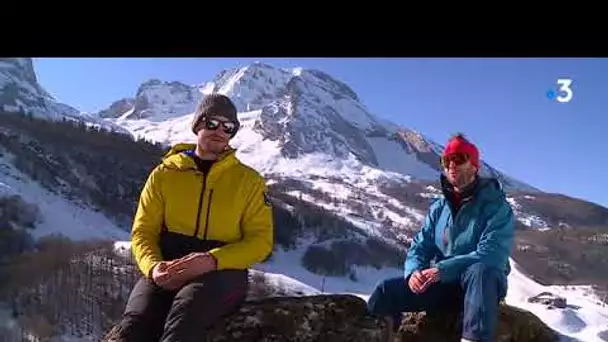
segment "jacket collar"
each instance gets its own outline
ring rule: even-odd
[[[448,201],[452,202],[455,197],[459,198],[458,202],[461,203],[471,200],[475,196],[477,191],[479,188],[480,181],[479,176],[475,176],[475,178],[471,184],[467,185],[460,193],[456,193],[452,184],[448,181],[446,176],[442,174],[440,179],[442,192]]]
[[[190,155],[196,148],[196,144],[186,143],[180,143],[171,147],[171,149],[163,156],[162,164],[167,168],[180,171],[193,171],[198,172],[197,166],[194,160]],[[218,169],[222,170],[228,167],[235,165],[239,162],[236,156],[236,149],[230,148],[220,154],[215,162],[213,167],[214,171]]]
[[[474,199],[484,201],[494,201],[506,197],[506,195],[499,180],[495,178],[487,178],[477,175],[474,181],[468,186],[464,190],[460,195],[460,202],[463,203]],[[442,174],[440,178],[442,193],[448,202],[452,202],[454,191],[453,187],[448,181],[446,176]]]

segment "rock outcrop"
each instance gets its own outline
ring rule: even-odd
[[[568,307],[566,298],[556,295],[550,292],[542,292],[537,295],[528,298],[528,302],[533,303],[540,303],[546,306],[550,309],[560,308],[561,309]]]
[[[398,332],[392,342],[457,342],[461,341],[461,315],[452,313],[443,314],[440,316],[431,316],[424,313],[418,313],[406,314]],[[502,304],[496,334],[495,342],[554,342],[558,341],[558,335],[541,321],[538,317],[527,311],[507,305]]]
[[[200,342],[223,342],[227,341],[256,342],[277,342],[281,341],[302,342],[314,341],[347,342],[389,342],[388,326],[385,321],[367,314],[364,300],[356,296],[335,294],[294,297],[277,297],[248,301],[239,311],[223,320],[208,330],[208,335]],[[398,332],[393,337],[392,341],[408,341],[440,342],[460,341],[459,331],[460,319],[457,315],[447,315],[440,318],[428,316],[424,313],[406,314]],[[556,334],[532,314],[503,304],[501,311],[496,342],[517,341],[553,342],[558,340]],[[104,337],[103,342],[120,342],[117,329],[113,329]]]

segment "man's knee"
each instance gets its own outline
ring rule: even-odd
[[[470,279],[481,279],[493,281],[502,281],[505,276],[504,272],[497,268],[488,264],[481,262],[476,262],[467,267],[463,275],[465,280]]]
[[[152,283],[149,279],[141,278],[132,289],[121,320],[117,325],[113,333],[116,341],[133,341],[133,342],[158,340],[162,333],[162,328],[167,314],[171,304],[172,294],[166,291],[160,289]]]
[[[247,276],[236,272],[226,271],[220,271],[223,273],[219,273],[205,277],[201,277],[200,281],[195,281],[191,282],[178,291],[173,301],[172,312],[179,316],[192,315],[192,317],[208,317],[212,322],[217,316],[221,316],[232,311],[245,299],[247,292]],[[204,323],[205,319],[199,322]]]
[[[489,295],[497,290],[496,295],[499,299],[506,296],[507,287],[508,282],[506,274],[501,270],[495,267],[482,262],[477,262],[468,267],[463,274],[462,281],[463,286],[467,288],[471,287],[479,288],[485,295]]]
[[[231,271],[221,271],[217,273],[209,274],[189,283],[179,290],[174,299],[172,307],[166,322],[162,342],[178,342],[200,341],[200,337],[206,327],[211,326],[222,317],[236,310],[239,304],[245,299],[247,292],[247,276]]]
[[[378,315],[386,315],[394,313],[395,301],[399,298],[403,297],[403,291],[405,291],[406,282],[403,277],[397,277],[395,278],[391,278],[381,281],[375,288],[368,300],[367,306],[370,313]]]

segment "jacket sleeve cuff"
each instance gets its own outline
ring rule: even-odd
[[[145,272],[145,276],[150,279],[153,279],[153,271],[157,264],[161,262],[159,261],[153,261],[149,263],[148,264],[146,268],[148,269]]]
[[[217,258],[214,254],[210,253],[207,253],[207,254],[212,260],[214,264],[214,268],[212,269],[217,270],[218,268],[218,262]]]
[[[222,264],[220,256],[221,252],[221,248],[215,248],[206,253],[213,258],[215,262],[215,269],[217,270],[221,270]]]
[[[445,261],[441,261],[436,264],[436,266],[439,271],[439,277],[440,281],[447,282],[451,281],[453,279],[453,275],[450,272],[448,265],[446,265]]]

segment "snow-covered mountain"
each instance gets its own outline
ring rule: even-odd
[[[231,97],[237,106],[243,127],[232,142],[242,160],[267,176],[271,184],[275,177],[311,182],[320,191],[344,199],[357,192],[370,196],[377,196],[380,202],[390,203],[396,196],[388,196],[378,189],[387,184],[411,184],[411,188],[423,184],[421,196],[432,197],[438,194],[437,180],[440,174],[439,155],[444,147],[420,133],[380,118],[369,110],[355,92],[347,85],[321,71],[300,68],[284,69],[261,63],[223,71],[210,81],[190,86],[177,82],[151,80],[138,87],[134,98],[121,99],[99,114],[104,125],[120,127],[137,137],[168,145],[178,142],[195,140],[189,128],[195,107],[203,94],[218,92]],[[516,209],[519,221],[525,226],[543,229],[562,224],[562,221],[549,219],[546,213],[529,210],[519,204],[519,200],[543,193],[523,181],[512,178],[482,161],[482,175],[497,177],[511,194],[510,200]],[[418,223],[420,215],[396,203],[403,210],[392,210],[373,201],[362,199],[361,203],[374,221],[390,217],[397,221]],[[351,209],[345,212],[355,213],[360,210]]]
[[[108,122],[103,122],[100,120],[99,113],[92,115],[81,111],[67,104],[60,101],[52,95],[39,83],[34,69],[33,60],[30,58],[0,58],[0,111],[5,112],[17,112],[55,121],[67,120],[76,122],[80,122],[88,126],[97,128],[101,127],[118,132],[128,133],[119,126],[115,126]]]
[[[77,118],[80,116],[80,111],[66,104],[59,102],[38,83],[35,71],[34,71],[32,59],[28,58],[0,58],[0,106],[6,111],[17,111],[21,110],[26,113],[30,112],[34,115],[52,119],[56,119],[64,117]]]
[[[442,146],[419,133],[386,121],[371,113],[351,88],[319,70],[281,69],[259,63],[222,72],[211,81],[198,85],[152,80],[141,85],[133,97],[118,100],[96,116],[78,116],[87,126],[108,128],[164,144],[194,140],[189,128],[194,109],[202,93],[219,92],[234,98],[243,127],[233,142],[241,159],[267,176],[277,214],[277,245],[275,257],[258,268],[291,277],[312,287],[329,292],[350,292],[366,296],[379,278],[400,273],[401,253],[422,221],[430,198],[438,196],[439,156]],[[40,208],[40,221],[32,234],[39,237],[56,231],[77,238],[93,237],[120,240],[128,239],[127,227],[117,225],[114,214],[127,215],[136,201],[148,168],[161,154],[144,143],[129,142],[113,135],[92,131],[81,134],[67,128],[11,121],[12,125],[0,127],[0,195],[15,194]],[[608,224],[608,209],[565,196],[544,193],[520,180],[513,179],[484,163],[483,174],[493,175],[502,180],[522,227],[549,229]],[[563,308],[547,319],[556,329],[569,330],[574,337],[608,324],[608,314],[590,298],[575,303],[584,309]],[[330,266],[309,261],[316,255],[331,255]],[[529,273],[516,273],[510,281],[517,285],[520,280],[532,281]],[[50,106],[39,117],[53,118],[61,114]],[[561,325],[555,320],[575,318],[580,326]],[[0,98],[18,99],[23,96],[0,91]],[[595,310],[598,315],[584,317],[581,310]],[[32,77],[24,73],[16,78],[21,82]],[[23,102],[24,113],[36,109]],[[546,288],[528,286],[533,294]],[[43,136],[44,128],[56,133]],[[517,299],[522,307],[527,305],[522,298]],[[329,270],[336,275],[319,275]]]
[[[340,176],[347,174],[375,173],[379,176],[436,180],[440,171],[439,156],[443,147],[421,134],[387,121],[370,112],[352,89],[347,85],[321,71],[298,68],[283,69],[260,63],[255,63],[244,67],[221,71],[213,80],[200,85],[190,86],[177,82],[148,81],[140,86],[134,99],[124,99],[117,102],[124,105],[122,114],[113,110],[118,104],[114,104],[100,116],[117,118],[113,122],[128,129],[134,135],[169,144],[193,139],[188,128],[195,107],[203,93],[218,92],[231,97],[237,106],[244,125],[234,141],[234,145],[239,147],[242,159],[265,173],[278,172],[293,172],[297,175],[322,172],[324,176]],[[511,178],[484,163],[482,173],[498,176],[507,188],[531,191],[537,191],[532,186]],[[326,164],[325,171],[306,167]]]

